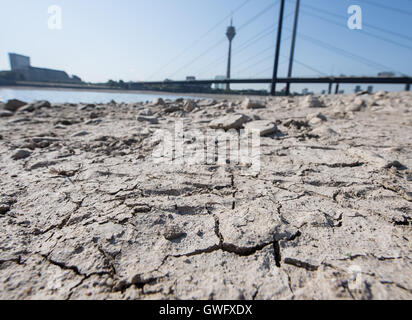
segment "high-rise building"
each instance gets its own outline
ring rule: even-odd
[[[230,79],[231,69],[231,55],[232,41],[234,38],[236,34],[235,26],[234,28],[233,25],[233,20],[231,20],[231,24],[227,29],[226,35],[229,41],[228,64],[227,62],[227,74],[226,78],[229,79]],[[230,85],[231,84],[227,83],[226,88],[226,90],[230,90]]]
[[[370,93],[374,92],[373,91],[373,88],[375,88],[371,85],[367,87],[367,91]]]
[[[215,83],[214,85],[214,89],[223,90],[225,89],[225,84],[221,83]],[[217,76],[216,75],[215,80],[224,80],[227,78],[224,76]]]
[[[355,88],[354,92],[357,93],[362,91],[360,84],[359,86],[358,84]]]

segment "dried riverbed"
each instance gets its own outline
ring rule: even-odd
[[[159,100],[149,104],[66,104],[52,105],[46,101],[28,104],[15,101],[0,105],[0,299],[347,299],[412,299],[412,293],[412,93],[379,93],[374,94],[298,97],[263,98],[259,101],[179,100],[175,102]],[[175,167],[165,162],[154,162],[153,152],[163,137],[157,133],[159,129],[170,129],[179,120],[183,121],[185,131],[207,128],[211,130],[250,127],[260,130],[260,171],[246,175],[242,163],[223,163],[195,164]],[[196,137],[183,137],[185,146],[194,144]]]

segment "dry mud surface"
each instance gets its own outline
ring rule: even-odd
[[[44,102],[28,104],[15,102],[0,105],[0,299],[412,299],[412,293],[412,186],[412,94],[379,92],[374,94],[303,97],[262,98],[260,103],[255,101],[156,101],[150,104],[54,105]],[[166,162],[155,162],[152,154],[163,138],[158,129],[170,129],[177,120],[184,120],[184,130],[249,126],[262,129],[259,173],[246,174],[242,163],[216,163],[173,166]],[[184,145],[189,146],[197,141],[195,136],[184,136]]]

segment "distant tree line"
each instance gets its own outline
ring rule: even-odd
[[[268,90],[233,90],[217,89],[213,88],[208,84],[183,84],[181,83],[177,84],[170,80],[166,81],[161,84],[144,84],[137,82],[124,82],[123,80],[115,81],[111,79],[104,84],[110,88],[119,89],[131,90],[154,91],[163,91],[181,93],[204,93],[225,94],[229,93],[233,94],[250,95],[268,95]]]

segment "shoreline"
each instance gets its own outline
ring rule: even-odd
[[[163,91],[154,91],[134,90],[112,89],[78,88],[61,88],[47,87],[25,86],[12,86],[0,86],[0,89],[25,90],[53,91],[64,91],[68,92],[72,91],[77,92],[94,92],[126,94],[132,94],[149,95],[162,96],[193,97],[215,99],[224,99],[237,100],[242,98],[246,96],[246,95],[223,94],[201,93],[182,93]],[[267,97],[265,96],[259,96],[247,95],[248,97]]]

